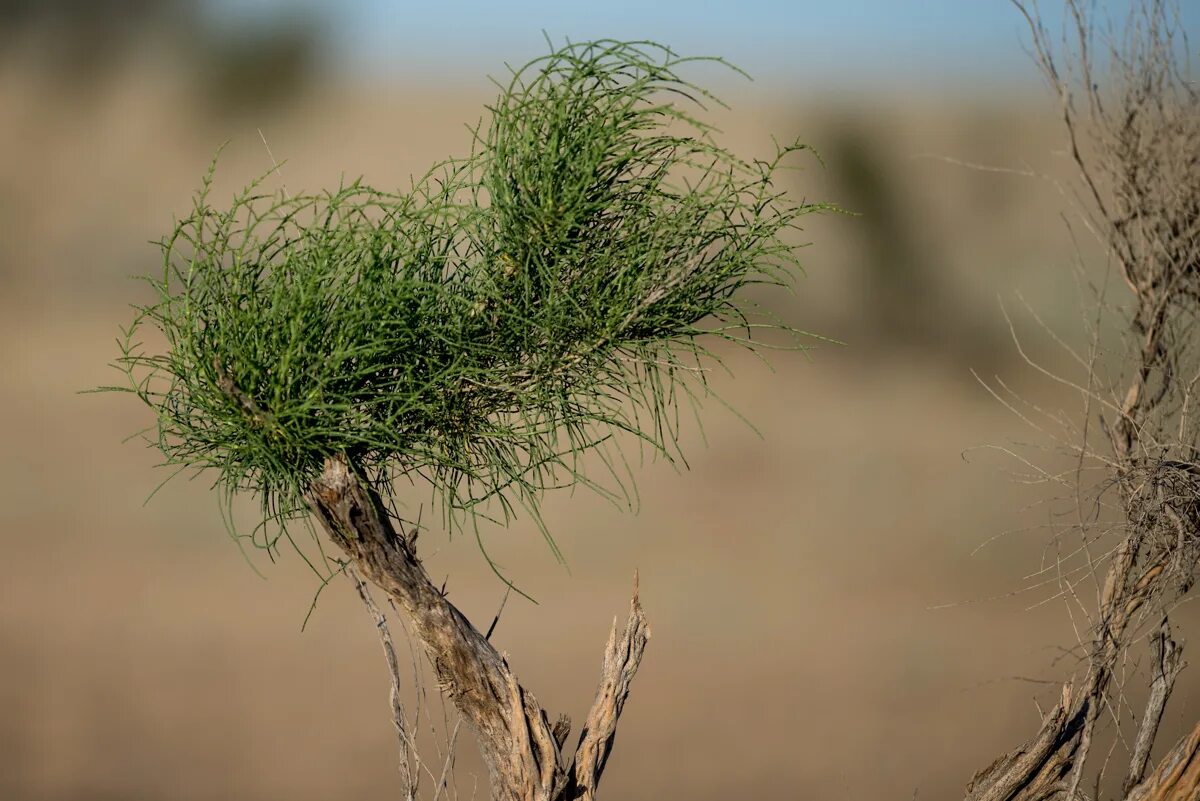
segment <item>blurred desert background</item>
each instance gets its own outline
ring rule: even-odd
[[[511,598],[493,638],[546,708],[581,719],[593,696],[605,637],[615,615],[625,616],[635,567],[654,635],[633,689],[602,791],[609,799],[957,799],[970,776],[1032,731],[1050,683],[1071,668],[1058,649],[1075,638],[1054,585],[1018,593],[1043,559],[1048,516],[1043,489],[1014,480],[1011,461],[980,446],[1020,447],[1038,436],[990,396],[971,374],[1002,379],[1038,404],[1075,410],[1078,404],[1020,361],[1000,306],[1008,306],[1030,352],[1054,366],[1063,359],[1019,299],[1070,340],[1080,329],[1080,289],[1070,268],[1077,249],[1061,217],[1070,202],[1048,177],[1068,175],[1053,103],[1021,53],[1020,26],[1008,16],[1001,32],[1020,67],[1009,82],[898,80],[831,88],[780,65],[765,83],[721,83],[732,110],[711,115],[740,153],[769,155],[772,138],[806,140],[823,155],[794,172],[789,191],[860,213],[808,218],[806,270],[795,295],[763,299],[791,323],[846,343],[759,360],[734,355],[715,389],[761,431],[761,437],[715,402],[687,437],[690,471],[654,463],[640,469],[641,510],[631,515],[585,494],[550,498],[546,518],[570,564],[559,567],[529,522],[484,534],[507,574],[540,603]],[[397,796],[395,739],[388,720],[386,671],[372,626],[346,580],[324,591],[304,632],[300,630],[319,583],[295,555],[247,564],[226,534],[207,478],[174,480],[143,504],[165,475],[151,450],[123,439],[152,421],[131,397],[78,391],[116,381],[114,339],[145,291],[128,278],[156,267],[156,241],[182,212],[221,142],[217,198],[272,166],[265,139],[290,190],[315,190],[361,175],[380,187],[400,187],[432,161],[465,149],[505,56],[465,76],[439,76],[435,70],[337,70],[324,34],[334,7],[232,22],[196,3],[123,0],[86,3],[0,1],[0,668],[0,800],[9,801],[318,801]],[[435,528],[421,537],[427,564],[477,626],[486,627],[504,593],[469,537],[449,539]],[[1170,742],[1200,714],[1200,673],[1193,667],[1176,687],[1182,701],[1161,742]],[[456,785],[470,798],[478,759],[464,736]]]

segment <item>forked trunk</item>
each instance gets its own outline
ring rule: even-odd
[[[571,759],[563,759],[567,726],[551,726],[546,713],[531,693],[520,685],[506,660],[430,580],[415,552],[414,541],[395,529],[375,492],[357,477],[344,458],[331,458],[307,495],[307,503],[330,537],[347,555],[362,575],[385,591],[408,616],[434,670],[440,687],[474,732],[490,777],[493,798],[497,801],[554,801],[592,798],[613,745],[618,719],[650,633],[635,587],[630,616],[620,638],[614,622],[605,653],[600,687]]]

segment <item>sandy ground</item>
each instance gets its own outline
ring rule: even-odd
[[[1062,403],[1010,357],[996,295],[1020,289],[1055,321],[1072,320],[1071,280],[1047,268],[1067,255],[1068,239],[1053,215],[1062,200],[1038,179],[966,170],[941,157],[1049,169],[1056,143],[1039,107],[810,97],[790,103],[755,101],[726,123],[730,135],[752,148],[797,131],[829,153],[848,129],[868,143],[940,288],[932,307],[955,325],[898,347],[864,306],[862,222],[850,217],[814,221],[807,279],[785,312],[850,344],[774,358],[774,371],[740,356],[715,386],[761,430],[761,438],[715,404],[706,413],[707,444],[688,433],[689,472],[654,463],[641,470],[642,508],[633,516],[586,495],[550,498],[546,517],[570,563],[559,567],[530,524],[485,532],[489,550],[539,605],[511,599],[495,637],[547,709],[581,718],[591,698],[607,628],[626,608],[635,567],[654,635],[631,697],[604,785],[610,798],[954,799],[971,775],[1035,727],[1042,680],[1062,674],[1053,646],[1072,639],[1068,618],[1047,590],[1011,596],[1042,555],[1040,534],[1013,534],[976,553],[977,546],[1004,530],[1039,522],[1038,491],[1006,477],[1003,460],[973,447],[1031,439],[1033,435],[978,387],[969,367],[999,372],[1045,402]],[[75,393],[114,379],[105,365],[136,288],[120,279],[154,263],[150,246],[185,204],[216,144],[229,137],[222,188],[270,165],[256,131],[261,127],[294,190],[360,174],[387,186],[463,144],[479,98],[471,94],[329,92],[277,118],[202,124],[175,106],[170,82],[136,74],[84,109],[72,109],[11,69],[0,83],[0,282],[0,442],[0,560],[0,797],[12,801],[182,801],[386,797],[396,786],[384,667],[370,624],[344,581],[324,593],[305,632],[299,629],[319,583],[294,555],[251,569],[225,534],[207,479],[177,480],[142,505],[164,474],[150,451],[120,440],[150,421],[129,397]],[[421,539],[432,571],[475,622],[487,625],[503,593],[472,541],[431,532]],[[801,172],[796,187],[809,196],[841,199],[836,167]],[[1184,702],[1171,734],[1194,715],[1198,674],[1188,672],[1178,691]],[[478,763],[467,740],[456,783],[469,798]]]

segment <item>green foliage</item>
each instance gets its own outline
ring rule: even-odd
[[[582,483],[598,488],[579,468],[583,452],[599,451],[614,480],[604,491],[625,498],[631,489],[614,435],[624,431],[671,458],[679,435],[679,402],[703,386],[704,338],[723,338],[756,347],[738,291],[755,282],[785,284],[797,262],[783,234],[817,205],[789,203],[771,184],[789,147],[767,162],[742,160],[714,142],[711,129],[679,106],[711,97],[675,72],[686,60],[657,45],[605,41],[567,46],[516,71],[476,133],[471,155],[441,164],[400,195],[355,183],[321,195],[268,194],[257,181],[220,209],[210,206],[211,169],[192,211],[163,242],[162,276],[147,278],[158,299],[138,310],[117,363],[135,394],[157,413],[157,444],[171,465],[215,469],[225,490],[258,493],[268,520],[285,521],[301,512],[303,493],[329,456],[342,453],[391,503],[396,479],[428,481],[454,522],[497,508],[506,521],[519,504],[534,514],[545,489]],[[148,326],[165,336],[166,352],[148,353],[139,336]]]

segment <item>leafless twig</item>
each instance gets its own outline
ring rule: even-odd
[[[378,632],[391,679],[390,700],[393,724],[397,731],[400,750],[400,774],[405,801],[415,801],[419,785],[419,773],[413,770],[416,749],[406,723],[407,718],[400,693],[401,677],[394,644],[386,618],[374,601],[365,581],[354,567],[348,567],[346,572],[353,582],[357,592],[367,609]]]

